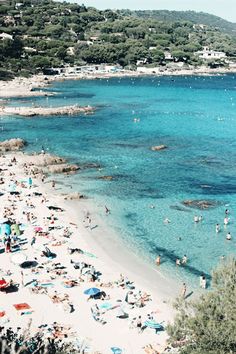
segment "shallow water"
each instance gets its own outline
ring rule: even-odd
[[[100,169],[85,169],[76,175],[61,179],[64,189],[74,188],[92,197],[99,213],[105,217],[104,204],[111,208],[111,215],[105,219],[109,225],[113,227],[130,248],[151,263],[159,253],[162,257],[162,270],[168,273],[175,273],[177,278],[191,280],[193,284],[198,284],[198,277],[203,272],[210,276],[211,271],[219,261],[222,255],[235,254],[236,246],[235,218],[236,168],[236,78],[232,75],[209,77],[183,77],[129,78],[102,80],[72,81],[58,82],[48,89],[57,92],[57,96],[20,99],[11,100],[11,104],[18,105],[35,104],[49,106],[80,104],[88,104],[98,107],[94,115],[69,117],[9,118],[0,119],[1,139],[15,136],[25,138],[30,144],[27,150],[40,151],[42,145],[51,152],[67,157],[74,162],[82,163],[95,162],[101,165]],[[207,210],[198,210],[184,206],[181,202],[189,199],[208,199],[220,202],[217,207]],[[189,259],[188,265],[176,271],[175,261],[177,257],[182,258],[185,253]],[[227,206],[231,210],[230,223],[227,229],[223,228],[224,212]],[[150,146],[166,144],[169,149],[154,152],[150,150]],[[113,175],[113,181],[98,180],[98,176]],[[203,221],[197,224],[193,222],[194,215],[203,215]],[[215,225],[218,221],[222,226],[222,233],[215,234]],[[232,233],[232,241],[225,241],[227,231]],[[171,222],[167,225],[162,222],[167,217]],[[140,118],[139,122],[134,123],[134,118]]]

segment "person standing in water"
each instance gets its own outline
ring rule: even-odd
[[[187,291],[186,287],[186,283],[183,283],[183,286],[181,291],[181,295],[183,298],[184,300],[186,296],[186,289]]]
[[[159,266],[161,262],[161,257],[159,254],[156,259],[156,265],[158,265]]]
[[[220,232],[220,225],[217,223],[215,229],[217,234],[218,233]]]
[[[105,206],[105,211],[106,215],[109,215],[110,214],[110,210],[108,209],[106,205]]]

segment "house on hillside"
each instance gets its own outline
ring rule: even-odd
[[[13,40],[13,36],[9,34],[2,32],[0,35],[0,40],[8,39]]]
[[[226,52],[216,51],[209,49],[209,47],[204,47],[202,51],[198,51],[194,53],[197,56],[202,59],[208,60],[217,59],[222,59],[226,58]]]
[[[165,61],[173,61],[174,59],[170,52],[166,51],[164,53],[165,57]]]

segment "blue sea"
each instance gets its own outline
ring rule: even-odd
[[[85,167],[76,174],[65,179],[60,178],[64,191],[72,185],[73,189],[86,194],[97,207],[98,212],[132,252],[153,264],[158,253],[162,260],[161,271],[166,274],[175,273],[176,277],[198,284],[199,275],[204,272],[209,278],[215,266],[220,263],[221,256],[236,254],[236,229],[235,225],[236,197],[236,80],[233,74],[224,76],[121,78],[57,82],[45,89],[57,93],[53,97],[20,98],[11,100],[11,105],[31,105],[56,106],[78,104],[95,106],[97,111],[92,115],[29,118],[5,117],[0,120],[1,140],[13,137],[21,137],[29,142],[28,151],[40,151],[42,146],[50,152],[66,157],[71,161],[80,164]],[[213,202],[214,207],[204,210],[193,209],[183,204],[184,200],[209,200]],[[186,266],[176,269],[175,260],[185,255],[189,258]],[[226,208],[230,210],[230,224],[224,229],[223,222]],[[151,146],[165,144],[167,149],[160,151],[151,151]],[[194,223],[194,215],[204,217],[200,223]],[[105,217],[105,205],[112,210],[109,217]],[[215,228],[216,223],[221,224],[221,232],[216,235]],[[98,179],[102,176],[113,176],[111,181]],[[232,241],[226,241],[226,233],[231,231]],[[91,163],[96,164],[96,168],[88,168]],[[163,223],[164,218],[171,220],[168,224]]]

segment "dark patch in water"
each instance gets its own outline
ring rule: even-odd
[[[135,219],[139,216],[138,215],[137,213],[129,212],[124,215],[126,217],[124,218],[131,219]]]
[[[170,209],[172,209],[183,212],[190,212],[192,211],[186,208],[181,207],[181,206],[176,205],[172,205],[171,204]]]
[[[185,201],[181,202],[183,205],[188,207],[202,210],[206,210],[210,209],[215,208],[223,204],[222,202],[213,200],[183,200]]]

